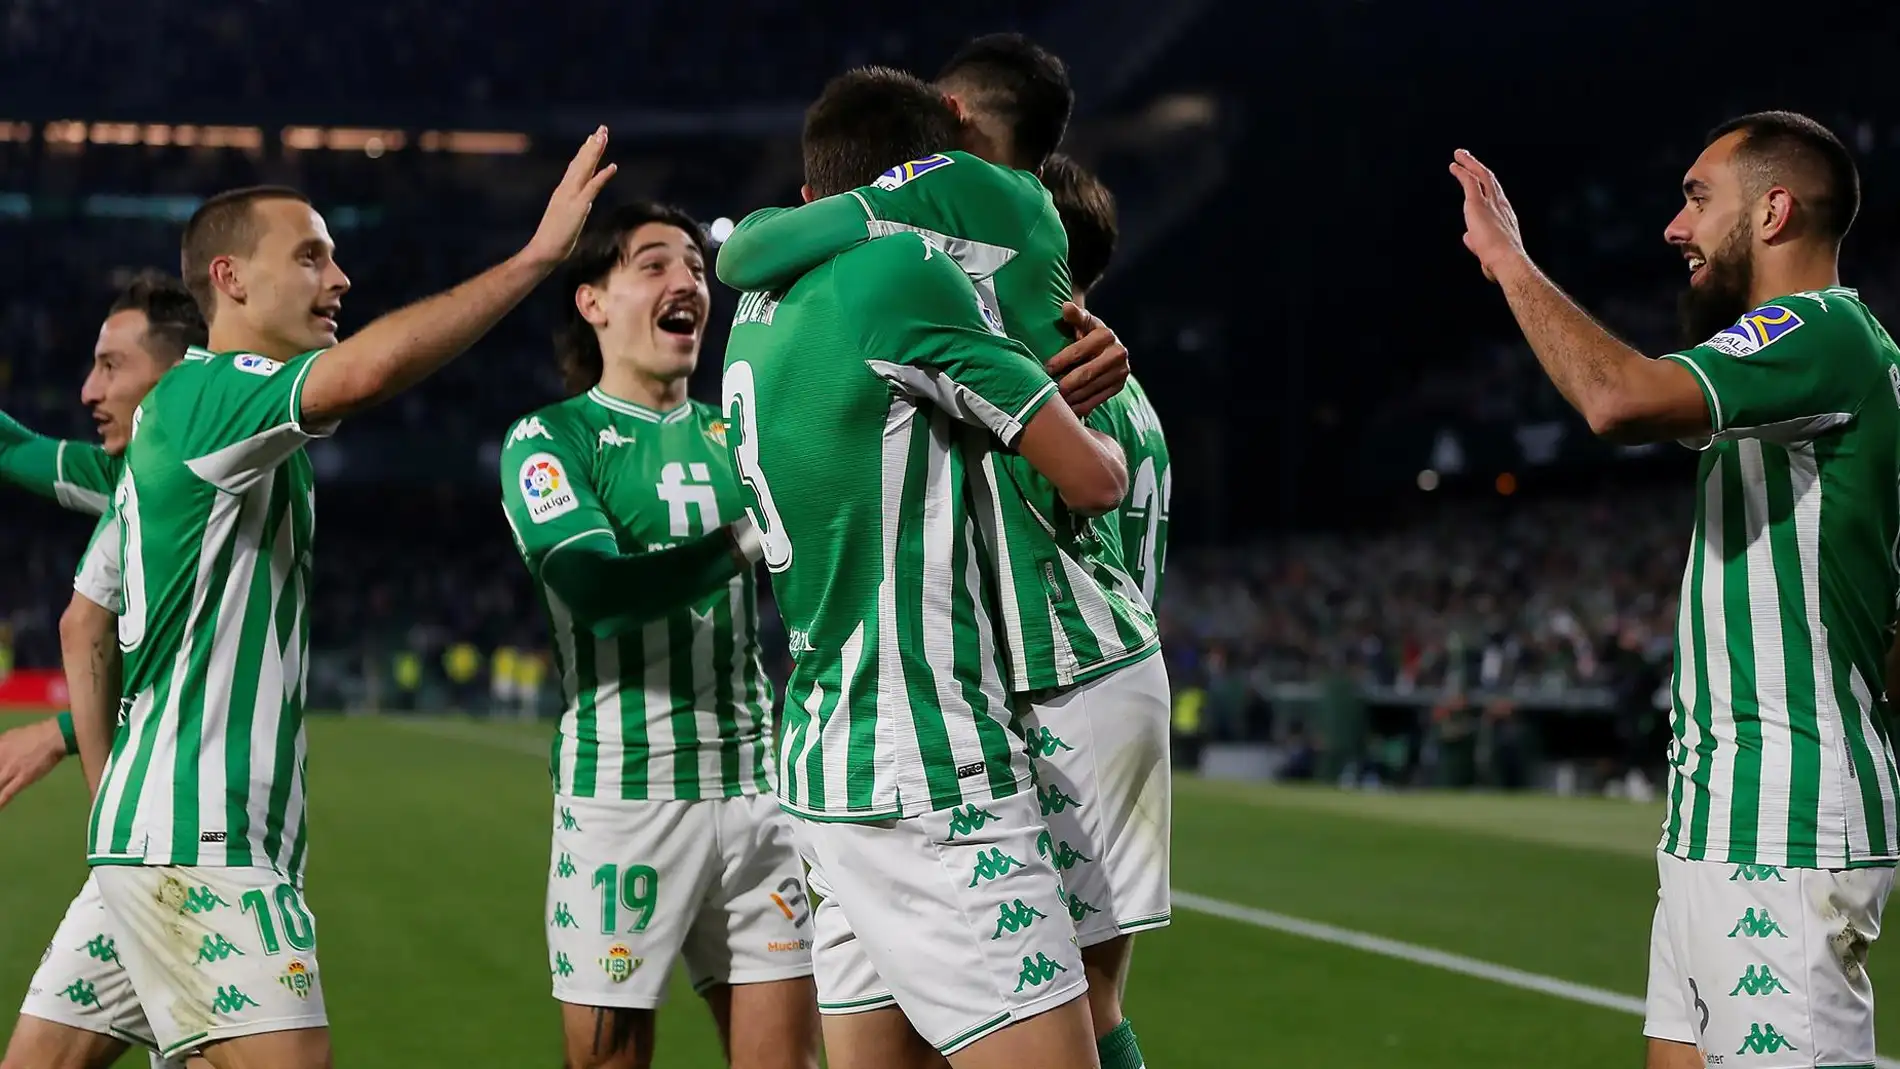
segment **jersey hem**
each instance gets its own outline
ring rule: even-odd
[[[852,812],[824,812],[805,809],[781,798],[779,806],[782,811],[794,817],[816,823],[872,823],[886,821],[915,819],[937,812],[943,812],[967,804],[1003,800],[1023,793],[1028,784],[1017,781],[1013,790],[1003,793],[991,792],[982,798],[964,797],[952,805],[942,807],[930,805],[913,808],[901,806],[897,808],[866,813]]]
[[[1074,674],[1069,682],[1039,687],[1031,687],[1015,692],[1036,702],[1097,680],[1116,671],[1137,664],[1160,651],[1159,635],[1155,634],[1142,646],[1126,652],[1115,659],[1096,662]]]
[[[1786,855],[1757,856],[1741,859],[1732,856],[1727,844],[1712,845],[1703,851],[1703,857],[1692,857],[1690,848],[1683,845],[1671,850],[1664,841],[1657,845],[1657,853],[1692,862],[1719,865],[1752,864],[1809,871],[1842,871],[1855,869],[1900,867],[1900,854],[1885,854],[1851,858],[1833,854],[1817,854],[1816,860],[1810,864],[1796,864],[1786,860]]]
[[[556,798],[604,803],[688,802],[717,801],[758,796],[771,793],[769,788],[752,783],[742,784],[737,791],[728,792],[723,785],[701,793],[698,797],[663,796],[629,797],[599,794],[580,794],[563,788],[557,783],[552,791]]]

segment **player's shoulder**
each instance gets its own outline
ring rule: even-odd
[[[1712,336],[1702,345],[1731,357],[1746,358],[1774,347],[1801,352],[1820,342],[1828,354],[1847,358],[1860,351],[1873,352],[1878,346],[1881,333],[1855,291],[1842,287],[1782,294],[1744,313],[1735,323]]]
[[[942,277],[966,277],[953,259],[925,235],[914,230],[902,229],[871,238],[833,257],[828,263],[833,269],[833,281],[844,299],[865,298],[868,290],[882,293],[902,288],[919,278]]]
[[[184,364],[201,368],[208,377],[224,379],[242,375],[255,379],[269,379],[322,353],[322,348],[298,354],[286,362],[249,351],[237,350],[218,352],[191,346],[187,351]]]
[[[588,416],[590,407],[585,393],[548,404],[524,414],[509,425],[503,437],[503,450],[518,449],[538,443],[545,445],[564,444],[576,434],[589,430]]]

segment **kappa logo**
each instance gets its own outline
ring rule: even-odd
[[[284,366],[277,361],[255,354],[246,353],[235,356],[233,363],[238,370],[264,377],[272,376]]]
[[[534,438],[552,440],[552,436],[539,417],[531,417],[517,424],[510,435],[509,439],[510,443],[518,443]]]

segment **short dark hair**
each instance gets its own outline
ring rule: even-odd
[[[936,82],[945,89],[968,95],[971,106],[992,116],[1009,128],[1014,161],[1030,171],[1039,170],[1061,143],[1073,111],[1075,95],[1063,60],[1018,33],[995,33],[976,38],[961,48],[940,71]]]
[[[1798,182],[1805,188],[1797,192],[1797,198],[1812,212],[1818,232],[1838,245],[1852,225],[1860,205],[1859,176],[1852,155],[1839,138],[1819,122],[1797,113],[1786,111],[1765,111],[1734,118],[1710,131],[1704,147],[1738,130],[1743,135],[1736,148],[1735,161],[1747,178],[1750,197],[1758,196],[1772,185]]]
[[[1057,153],[1050,156],[1041,173],[1042,182],[1049,191],[1068,237],[1069,253],[1068,259],[1073,289],[1079,293],[1086,292],[1100,280],[1112,259],[1119,237],[1116,203],[1112,193],[1095,174],[1069,156]]]
[[[204,347],[208,341],[207,324],[196,299],[177,278],[156,270],[141,271],[121,289],[109,309],[109,315],[136,310],[145,316],[147,324],[142,340],[143,347],[154,357],[169,366],[182,360],[187,348],[193,346]]]
[[[563,277],[564,306],[553,340],[564,383],[570,395],[582,393],[599,383],[605,363],[593,325],[582,316],[573,298],[581,285],[602,285],[611,273],[628,259],[630,236],[645,224],[656,223],[674,226],[686,233],[707,264],[712,260],[702,225],[681,208],[638,199],[621,205],[598,217],[584,230],[567,261]]]
[[[215,291],[210,278],[210,266],[213,259],[227,255],[248,255],[254,251],[260,235],[255,216],[254,206],[268,200],[291,200],[306,204],[311,203],[305,194],[289,186],[261,185],[228,190],[210,197],[195,210],[186,224],[181,245],[181,273],[184,284],[198,303],[208,323],[215,314]]]
[[[806,182],[816,197],[830,196],[870,183],[886,170],[957,146],[957,118],[940,91],[911,74],[888,67],[870,66],[852,69],[832,79],[806,112],[802,135]]]

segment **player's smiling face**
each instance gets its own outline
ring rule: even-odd
[[[342,298],[351,284],[334,259],[335,248],[323,219],[310,205],[287,198],[255,204],[260,233],[256,249],[236,265],[245,290],[244,309],[258,333],[284,345],[286,353],[262,355],[283,357],[336,344]]]
[[[689,376],[696,364],[711,303],[705,263],[697,243],[678,226],[649,221],[627,236],[623,260],[610,272],[603,286],[594,287],[595,311],[589,318],[597,328],[605,360],[631,361],[642,374],[663,381]]]
[[[1743,180],[1732,159],[1742,136],[1738,131],[1715,141],[1704,150],[1683,179],[1684,206],[1665,231],[1665,239],[1681,251],[1690,282],[1682,297],[1680,309],[1684,344],[1697,344],[1729,325],[1747,311],[1753,279],[1753,225]]]
[[[106,452],[114,456],[122,455],[129,440],[133,413],[167,368],[165,363],[147,351],[144,340],[149,320],[143,312],[130,309],[110,315],[102,326],[95,347],[92,367],[82,387],[81,401],[90,409]]]

